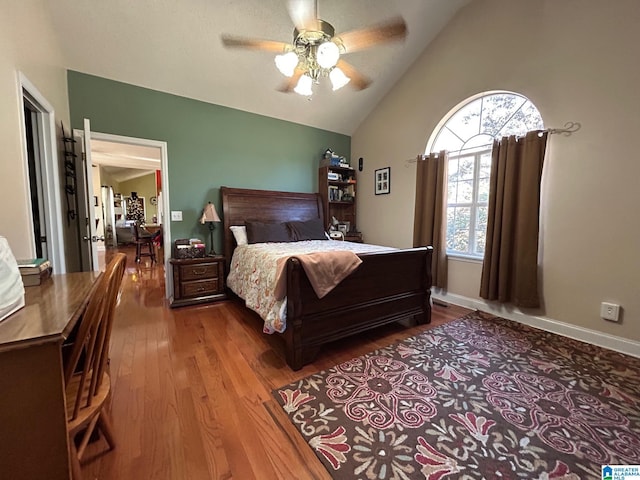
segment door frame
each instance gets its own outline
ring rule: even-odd
[[[171,243],[169,199],[168,158],[168,149],[167,142],[98,132],[91,130],[91,139],[140,146],[160,148],[161,162],[160,166],[162,186],[162,211],[163,245],[165,272],[165,294],[166,298],[170,297],[173,283],[172,278],[169,274],[170,269],[166,268],[171,257]],[[84,137],[84,130],[78,129],[73,129],[73,137],[77,136]],[[86,199],[90,203],[87,208],[94,208],[91,203],[92,199]]]
[[[25,204],[31,208],[31,189],[29,179],[28,158],[24,110],[25,106],[24,97],[25,92],[36,102],[30,102],[37,109],[36,118],[38,125],[39,144],[41,145],[40,158],[40,163],[42,175],[42,199],[44,207],[45,227],[45,233],[47,240],[47,257],[50,259],[54,273],[66,273],[66,263],[62,220],[63,216],[59,180],[59,174],[55,122],[55,112],[53,107],[34,85],[21,71],[17,71],[17,81],[19,105],[21,144],[24,164],[23,175],[25,199]],[[28,238],[31,254],[35,256],[35,243],[33,219],[30,214],[28,218],[29,231]]]

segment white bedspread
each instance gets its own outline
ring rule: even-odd
[[[263,331],[267,333],[282,332],[286,329],[286,297],[278,302],[275,298],[274,291],[276,284],[276,265],[279,258],[288,257],[322,251],[352,251],[356,253],[364,253],[385,250],[395,250],[390,247],[331,240],[311,240],[307,241],[280,243],[262,243],[237,246],[233,255],[229,274],[227,280],[227,286],[240,297],[244,299],[247,306],[258,313],[264,321]]]

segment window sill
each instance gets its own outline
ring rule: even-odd
[[[483,257],[479,257],[470,255],[466,255],[458,253],[447,253],[447,258],[453,260],[467,262],[471,263],[482,264],[483,260]]]

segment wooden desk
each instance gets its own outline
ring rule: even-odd
[[[88,292],[100,273],[82,272],[63,275],[54,275],[38,287],[26,287],[25,307],[0,322],[0,477],[14,480],[34,479],[66,480],[70,479],[62,357],[62,345],[76,324],[86,304]]]

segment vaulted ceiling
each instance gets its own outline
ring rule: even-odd
[[[58,0],[46,3],[66,57],[67,68],[153,89],[350,135],[460,8],[472,0],[318,0],[319,17],[331,23],[338,33],[366,27],[399,15],[407,21],[408,35],[404,42],[386,44],[347,55],[345,59],[374,82],[368,89],[359,92],[347,87],[333,93],[326,78],[316,89],[311,99],[293,93],[287,94],[276,91],[285,78],[276,70],[273,53],[223,48],[220,37],[224,33],[288,42],[292,41],[293,25],[288,13],[286,0],[90,0]]]

